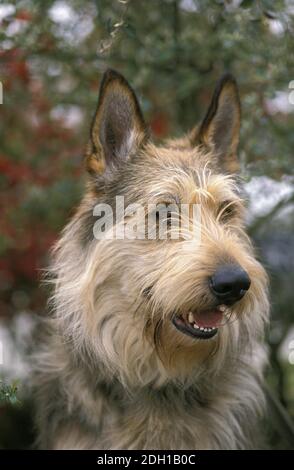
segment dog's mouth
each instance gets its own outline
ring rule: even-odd
[[[194,312],[192,311],[182,314],[175,314],[172,319],[173,324],[180,332],[197,339],[209,339],[213,337],[217,334],[219,326],[221,325],[225,312],[227,308],[225,305],[220,305],[210,310],[206,310]]]

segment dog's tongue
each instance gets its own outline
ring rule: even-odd
[[[200,312],[194,313],[195,322],[196,322],[198,326],[203,327],[208,327],[217,328],[221,323],[223,317],[223,313],[219,310],[215,309],[216,310],[208,310]]]

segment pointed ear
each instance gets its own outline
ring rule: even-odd
[[[112,70],[108,70],[104,75],[101,83],[99,99],[97,109],[92,123],[90,140],[87,152],[87,167],[89,172],[93,174],[100,173],[119,165],[128,158],[130,154],[137,150],[147,139],[147,135],[146,126],[141,112],[140,107],[134,92],[123,76]]]
[[[239,139],[241,112],[240,102],[237,84],[234,78],[231,74],[225,74],[217,85],[207,113],[200,127],[197,132],[197,143],[203,145],[217,155],[221,167],[228,171],[233,172],[238,169],[237,150]]]

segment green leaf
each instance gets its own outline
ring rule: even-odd
[[[123,25],[123,29],[125,30],[127,35],[131,38],[135,38],[136,36],[136,28],[131,24],[129,23],[127,23]]]

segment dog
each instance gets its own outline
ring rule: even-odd
[[[88,176],[86,191],[81,203],[54,248],[48,278],[53,287],[50,310],[39,333],[38,346],[34,361],[34,385],[38,447],[44,449],[250,449],[259,447],[258,424],[264,413],[265,401],[262,386],[266,352],[263,337],[269,314],[267,274],[255,256],[253,248],[244,228],[244,203],[239,181],[237,152],[241,116],[238,88],[233,75],[225,74],[217,85],[203,122],[182,138],[165,141],[160,147],[152,141],[136,95],[124,77],[114,70],[107,70],[102,79],[97,109],[93,120],[85,159]],[[99,207],[115,209],[117,196],[122,197],[127,207],[140,205],[145,219],[151,207],[188,206],[187,224],[180,224],[178,237],[172,237],[172,211],[165,212],[163,236],[158,237],[159,212],[156,208],[155,229],[149,238],[121,236],[123,228],[134,219],[130,212],[121,219],[115,215],[110,226]],[[97,237],[94,228],[97,223],[106,230]],[[190,211],[192,205],[200,208],[194,221]],[[106,236],[112,226],[119,229],[115,236]]]

